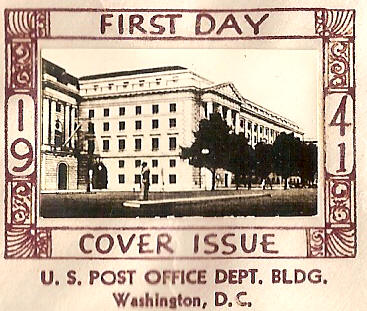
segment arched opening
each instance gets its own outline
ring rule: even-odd
[[[93,174],[92,181],[94,190],[95,189],[107,189],[108,180],[108,176],[107,169],[103,163],[101,162],[100,162],[94,166],[93,170]]]
[[[67,188],[67,165],[64,163],[60,163],[58,167],[58,189],[61,190],[66,190]]]

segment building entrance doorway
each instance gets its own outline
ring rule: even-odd
[[[93,189],[107,189],[108,179],[107,169],[104,164],[100,162],[93,168],[93,178],[92,176]]]
[[[61,190],[66,190],[67,188],[67,165],[64,163],[60,163],[58,167],[58,189]]]

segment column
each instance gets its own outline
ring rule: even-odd
[[[75,107],[71,106],[71,112],[70,110],[71,116],[70,120],[71,128],[71,133],[72,135],[75,129],[74,127],[75,119],[75,111],[76,111]],[[73,148],[75,147],[75,136],[77,134],[74,134],[74,135],[70,140],[69,145],[72,149]]]
[[[232,126],[232,122],[231,109],[229,109],[227,110],[226,121],[228,126]]]
[[[217,111],[222,117],[223,119],[223,106],[219,104],[218,107]]]
[[[49,122],[50,124],[49,115],[49,103],[50,99],[48,98],[43,98],[42,107],[42,144],[48,144],[49,142]]]
[[[236,112],[235,117],[235,133],[238,134],[239,134],[240,130],[241,130],[240,125],[240,117],[239,112]]]
[[[207,102],[207,116],[209,120],[210,116],[213,112],[213,102]]]
[[[55,145],[55,131],[56,113],[56,101],[52,100],[50,100],[50,107],[49,114],[50,118],[49,129],[49,142],[51,145]]]
[[[70,112],[69,105],[66,103],[64,103],[64,139],[63,143],[64,143],[68,140],[69,136],[69,126],[70,126],[69,122],[70,116]]]

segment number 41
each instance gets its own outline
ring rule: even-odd
[[[345,131],[346,127],[351,125],[351,123],[349,123],[345,122],[345,116],[347,99],[347,95],[344,95],[342,98],[338,108],[333,117],[329,125],[332,126],[339,126],[340,134],[340,136],[345,136]],[[339,169],[335,172],[344,172],[346,171],[345,166],[345,142],[338,144],[339,150],[340,160]]]

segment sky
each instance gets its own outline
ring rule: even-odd
[[[297,123],[305,133],[304,137],[308,139],[317,139],[317,105],[318,77],[320,73],[318,52],[314,50],[229,49],[42,49],[41,56],[66,69],[67,72],[77,77],[94,74],[118,71],[177,65],[185,67],[206,78],[216,83],[233,82],[235,86],[244,97]]]

